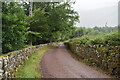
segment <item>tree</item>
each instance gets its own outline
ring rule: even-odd
[[[78,20],[78,15],[76,11],[75,13],[74,9],[73,11],[70,5],[70,3],[66,2],[68,3],[63,3],[55,2],[51,3],[47,2],[49,3],[33,3],[34,10],[33,17],[32,16],[30,23],[31,21],[30,26],[30,31],[36,32],[40,33],[41,38],[37,39],[36,43],[37,42],[44,43],[48,42],[59,41],[60,39],[64,39],[60,37],[62,37],[62,35],[66,34],[70,34],[71,30],[73,30],[75,22],[79,21]]]
[[[23,3],[9,2],[3,2],[2,5],[2,30],[3,28],[2,34],[3,36],[2,41],[3,53],[7,53],[7,52],[16,50],[20,49],[24,47],[25,43],[32,42],[35,46],[36,44],[52,42],[68,39],[70,39],[69,38],[71,34],[74,29],[74,25],[78,20],[78,13],[74,11],[71,7],[71,3],[67,2],[66,3],[60,2],[52,2],[54,3],[46,2],[47,3],[42,2],[36,3],[32,3],[32,7],[30,3],[21,2]],[[33,16],[29,16],[29,12],[31,12],[31,15]],[[30,10],[29,9],[30,7]]]
[[[2,4],[2,34],[3,38],[2,39],[2,43],[3,53],[6,53],[10,51],[17,50],[23,47],[24,45],[25,40],[26,42],[26,36],[27,28],[25,27],[27,24],[26,20],[26,16],[23,8],[21,8],[21,4],[20,4],[13,2],[8,3],[4,2]]]

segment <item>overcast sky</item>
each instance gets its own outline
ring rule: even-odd
[[[110,26],[117,26],[118,24],[118,18],[117,20],[118,16],[118,1],[120,1],[120,0],[75,0],[76,2],[73,6],[74,10],[75,10],[79,13],[80,19],[80,23],[76,25],[79,27],[83,26],[90,27],[98,26],[103,27],[106,23],[107,21],[107,25]]]

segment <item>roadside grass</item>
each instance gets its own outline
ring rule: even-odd
[[[41,66],[40,63],[45,52],[49,50],[49,49],[53,47],[53,45],[48,45],[50,46],[46,46],[34,52],[31,56],[25,63],[25,64],[19,67],[17,72],[15,72],[15,78],[41,78],[42,77],[41,74],[42,74],[40,68],[41,70]]]

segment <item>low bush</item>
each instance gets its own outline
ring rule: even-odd
[[[103,36],[99,36],[95,38],[93,38],[86,36],[81,37],[77,38],[75,38],[69,41],[70,42],[79,44],[83,44],[90,45],[88,44],[93,45],[100,45],[98,44],[103,45],[112,45],[110,46],[120,45],[120,39],[118,33],[119,32],[114,32]]]
[[[120,45],[120,37],[117,32],[112,33],[107,35],[106,36],[104,40],[104,44],[113,45],[113,46],[118,45]]]

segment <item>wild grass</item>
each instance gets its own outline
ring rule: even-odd
[[[42,74],[41,71],[41,67],[40,63],[45,52],[49,50],[52,46],[47,46],[43,47],[43,48],[38,50],[34,52],[30,58],[26,61],[24,65],[20,66],[17,72],[15,74],[17,79],[18,78],[41,78],[42,77],[41,74]]]

